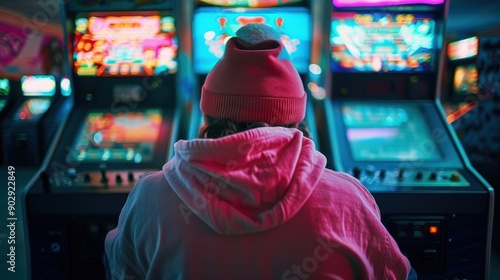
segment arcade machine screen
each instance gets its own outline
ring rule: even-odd
[[[375,6],[373,7],[388,6],[408,5],[413,4],[425,4],[434,5],[443,4],[445,0],[333,0],[333,5],[338,8],[353,7],[362,7]]]
[[[195,72],[198,74],[207,74],[222,56],[224,52],[225,44],[229,38],[236,35],[236,31],[241,27],[247,24],[254,23],[262,23],[267,24],[275,28],[281,33],[281,37],[286,49],[290,55],[291,60],[299,73],[306,73],[309,65],[310,44],[311,38],[311,29],[310,14],[306,8],[300,7],[275,8],[263,9],[226,9],[211,7],[203,7],[196,10],[194,15],[193,32],[194,58]]]
[[[478,53],[478,39],[476,36],[450,43],[447,49],[447,54],[451,64],[455,65],[453,72],[453,90],[452,94],[464,95],[465,94],[474,94],[478,93],[478,71],[475,59]]]
[[[467,65],[457,66],[455,69],[453,77],[453,90],[455,94],[463,95],[464,94],[477,94],[479,90],[478,87],[478,71],[475,63]]]
[[[147,76],[171,74],[177,72],[177,63],[176,58],[178,46],[175,35],[175,27],[174,18],[170,15],[157,12],[145,12],[135,13],[131,12],[126,14],[99,13],[82,13],[77,15],[75,19],[74,48],[74,55],[73,59],[75,72],[79,76],[105,76],[109,77],[122,76]]]
[[[67,160],[70,162],[79,162],[88,163],[105,161],[108,162],[126,162],[141,163],[153,160],[155,151],[155,146],[158,140],[162,123],[162,114],[160,109],[149,109],[144,111],[129,112],[113,114],[113,113],[101,111],[94,111],[89,113],[83,123],[83,125],[78,134],[72,150],[73,152],[68,154]]]
[[[450,76],[444,75],[447,80],[447,84],[449,88],[447,96],[443,96],[442,100],[443,106],[447,116],[447,121],[451,124],[472,110],[476,106],[475,102],[471,102],[470,95],[479,93],[479,75],[476,63],[476,59],[478,52],[478,38],[476,36],[449,43],[447,49],[448,65],[449,65],[447,73],[451,74]]]
[[[214,5],[230,7],[248,7],[255,8],[274,7],[284,5],[288,5],[304,1],[302,0],[199,0],[199,2]]]
[[[349,103],[344,105],[342,109],[343,115],[343,122],[346,127],[346,134],[352,157],[354,161],[426,161],[441,160],[441,156],[433,138],[424,115],[420,108],[410,104],[398,104],[397,106],[356,104]],[[425,148],[421,145],[425,141]]]
[[[16,112],[14,119],[16,121],[36,121],[49,109],[52,103],[52,96],[54,96],[56,89],[56,79],[52,76],[23,76],[21,80],[23,95],[28,97],[19,108]]]
[[[5,79],[0,79],[0,111],[2,111],[5,106],[6,105],[8,96],[10,92],[10,87],[9,80],[4,78]]]
[[[429,72],[434,70],[436,62],[437,46],[435,32],[435,21],[429,16],[421,14],[376,12],[368,13],[346,12],[335,12],[332,14],[330,43],[331,47],[331,67],[333,72],[361,73],[390,72],[394,73]]]
[[[447,49],[447,53],[449,60],[453,61],[457,60],[470,58],[475,57],[478,53],[478,38],[474,36],[474,37],[469,38],[462,40],[450,43]]]

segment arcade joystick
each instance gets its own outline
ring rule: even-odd
[[[361,173],[361,169],[357,167],[355,167],[352,169],[352,173],[353,177],[357,178],[358,180],[360,177]]]
[[[99,167],[101,174],[101,183],[103,184],[107,184],[108,182],[108,180],[106,174],[106,168],[107,170],[106,164],[102,163]]]
[[[128,182],[133,182],[135,181],[134,174],[132,172],[128,172],[127,178],[128,180]]]
[[[404,171],[406,171],[402,168],[401,167],[398,171],[397,179],[400,181],[402,181],[404,178]]]
[[[415,179],[417,180],[421,180],[423,177],[423,173],[420,171],[416,173]]]
[[[430,180],[436,180],[437,178],[437,173],[435,172],[431,172],[430,176],[429,177]]]
[[[115,177],[115,182],[118,184],[120,184],[124,181],[123,180],[120,174],[116,174]]]
[[[83,180],[85,183],[89,183],[91,181],[91,177],[89,173],[85,173],[83,179]]]
[[[379,176],[382,181],[386,176],[386,171],[385,169],[381,169],[379,173]]]

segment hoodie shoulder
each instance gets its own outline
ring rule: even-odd
[[[379,220],[381,217],[379,208],[372,194],[368,190],[365,186],[363,186],[359,180],[348,174],[343,172],[334,171],[330,169],[325,169],[325,174],[320,181],[319,188],[325,191],[330,191],[334,192],[338,195],[345,196],[345,199],[349,200],[357,205],[362,204],[367,207],[375,213]]]

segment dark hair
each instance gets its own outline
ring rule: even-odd
[[[269,127],[273,126],[264,122],[246,123],[239,123],[231,120],[225,119],[218,119],[204,114],[204,123],[201,127],[198,134],[198,138],[209,138],[213,139],[231,135],[235,133],[244,131],[249,129],[261,127]],[[308,138],[313,138],[307,127],[306,123],[302,122],[297,124],[277,125],[273,125],[276,126],[291,128],[296,128],[302,132],[304,136]]]

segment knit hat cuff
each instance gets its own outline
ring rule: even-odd
[[[272,97],[231,95],[224,94],[220,94],[207,90],[203,86],[200,107],[205,114],[218,119],[230,119],[242,123],[259,122],[264,122],[271,125],[293,124],[301,122],[305,118],[306,102],[306,94],[304,91],[301,98],[285,98],[281,97],[277,98]]]

